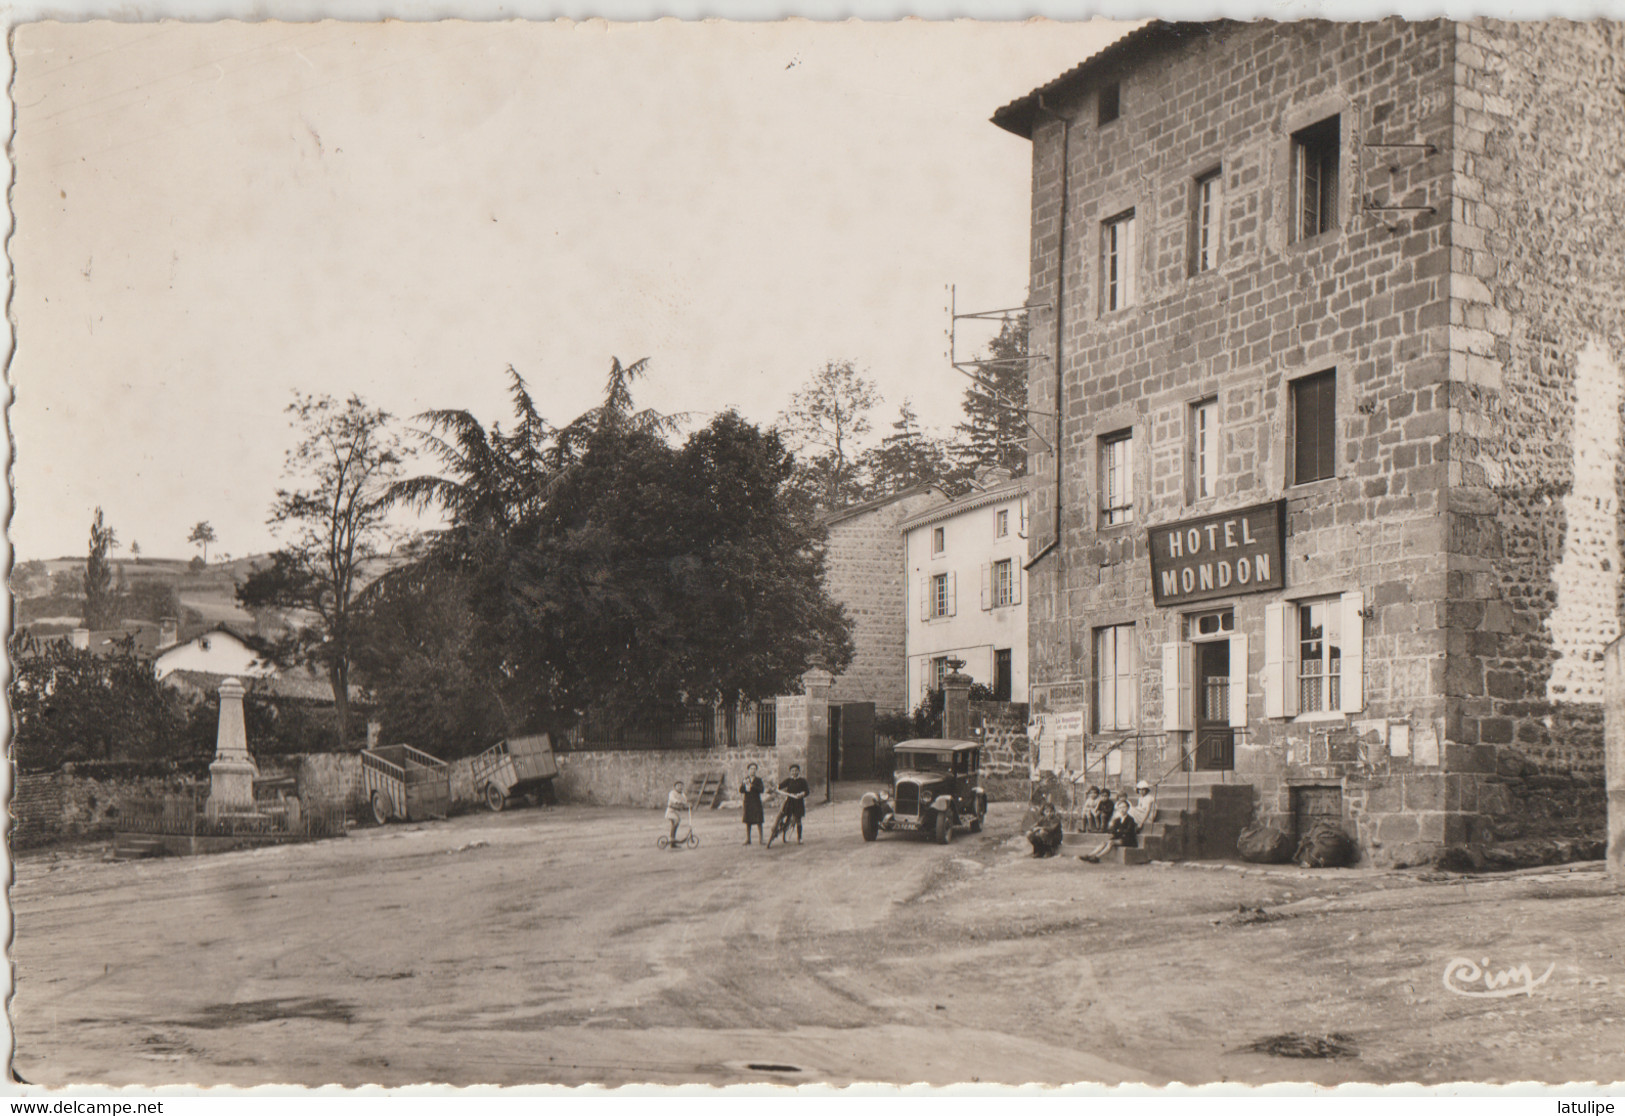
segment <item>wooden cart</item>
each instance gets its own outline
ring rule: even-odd
[[[551,799],[551,784],[558,771],[549,736],[545,733],[505,740],[470,759],[475,796],[482,799],[492,811],[501,811],[512,798],[533,796],[543,800]]]
[[[363,751],[361,755],[365,791],[374,818],[380,825],[392,819],[411,821],[446,817],[450,803],[449,765],[433,756],[406,745],[389,745]]]

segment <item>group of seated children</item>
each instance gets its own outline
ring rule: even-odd
[[[1115,796],[1107,791],[1089,785],[1079,807],[1084,831],[1100,835],[1097,841],[1089,842],[1082,855],[1082,859],[1095,861],[1113,846],[1137,847],[1140,833],[1154,818],[1156,810],[1155,796],[1148,782],[1141,780],[1136,787],[1136,801],[1131,805],[1126,794],[1120,790]],[[1026,835],[1032,846],[1034,858],[1055,856],[1062,844],[1063,836],[1060,815],[1052,803],[1045,803]]]
[[[1086,831],[1103,835],[1080,854],[1082,859],[1095,861],[1113,846],[1138,847],[1140,832],[1154,819],[1156,810],[1155,796],[1148,782],[1141,780],[1136,785],[1136,801],[1131,805],[1126,794],[1120,790],[1114,797],[1110,792],[1090,786],[1086,790],[1081,809]]]

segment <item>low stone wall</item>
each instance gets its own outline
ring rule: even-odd
[[[81,765],[71,765],[59,771],[21,776],[14,783],[10,805],[12,823],[10,842],[13,849],[27,849],[60,841],[111,837],[116,827],[121,803],[131,795],[159,795],[177,790],[192,773],[183,769],[138,773],[149,765],[119,765],[129,770],[98,771]]]
[[[553,785],[561,803],[662,808],[675,781],[681,780],[687,785],[703,772],[726,771],[724,786],[729,803],[737,800],[737,787],[748,763],[757,763],[764,781],[771,783],[786,776],[789,762],[797,762],[771,748],[747,748],[743,749],[590,751],[557,753],[559,773]],[[456,782],[452,796],[456,799]]]

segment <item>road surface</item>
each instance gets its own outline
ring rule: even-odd
[[[571,807],[467,815],[444,822],[354,830],[346,839],[197,858],[112,864],[87,851],[25,855],[14,866],[16,1072],[29,1083],[257,1084],[894,1082],[1551,1081],[1625,1079],[1625,906],[1596,865],[1500,877],[1203,865],[1111,867],[1025,856],[1018,807],[996,804],[986,832],[939,846],[901,835],[861,842],[855,801],[813,808],[804,846],[741,848],[743,830],[726,811],[698,816],[699,849],[659,852],[659,812]],[[1479,996],[1458,968],[1453,992],[1442,979],[1457,957],[1547,977],[1523,995]],[[1278,1033],[1347,1036],[1341,1058],[1288,1058],[1244,1048]]]

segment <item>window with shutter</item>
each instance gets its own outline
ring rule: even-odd
[[[981,581],[980,607],[984,611],[988,611],[995,607],[995,590],[993,576],[993,564],[985,563],[980,567]]]
[[[1126,731],[1134,728],[1137,715],[1138,672],[1134,624],[1097,628],[1094,634],[1095,677],[1094,686],[1095,732]]]
[[[1340,144],[1340,117],[1334,116],[1292,134],[1293,178],[1293,216],[1291,240],[1296,241],[1310,238],[1332,230],[1337,225],[1338,179]]]
[[[1291,456],[1293,471],[1292,484],[1303,484],[1336,476],[1336,425],[1335,418],[1336,374],[1334,369],[1295,380],[1291,385],[1293,433],[1293,450]]]
[[[1297,712],[1297,679],[1294,667],[1295,658],[1291,650],[1296,636],[1297,609],[1288,602],[1276,602],[1267,605],[1265,611],[1265,645],[1264,708],[1266,717],[1278,718],[1295,716]]]

